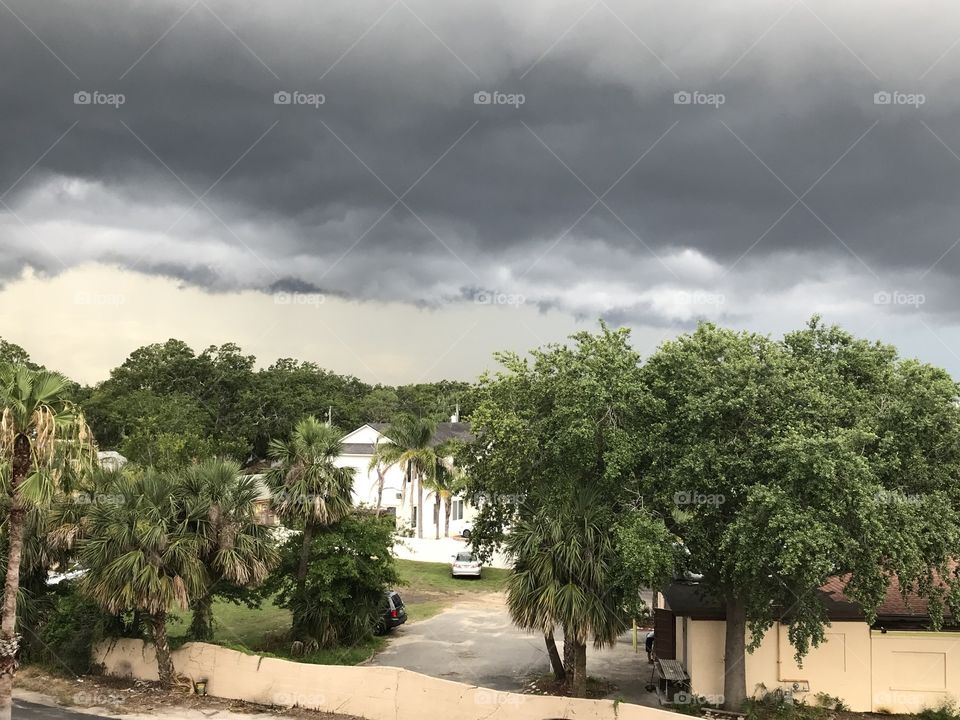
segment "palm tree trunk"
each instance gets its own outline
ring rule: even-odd
[[[377,465],[376,469],[378,477],[377,497],[376,514],[379,518],[381,514],[382,506],[382,500],[384,488],[385,478],[384,472],[380,465]]]
[[[305,587],[314,533],[314,524],[311,522],[307,522],[304,527],[300,557],[297,575],[297,584],[298,590],[302,592]]]
[[[423,537],[424,514],[423,511],[423,498],[424,496],[423,491],[422,474],[418,472],[417,477],[418,507],[417,512],[417,537],[421,540]]]
[[[435,500],[434,509],[435,507],[434,517],[436,518],[435,527],[435,539],[439,541],[440,535],[440,521],[441,497],[439,492],[435,492]]]
[[[571,692],[573,697],[584,698],[587,696],[586,648],[586,642],[577,641],[573,643],[575,652],[574,659],[574,675]]]
[[[166,612],[161,612],[151,615],[152,634],[157,658],[159,679],[162,687],[170,689],[173,685],[175,680],[175,672],[166,630]]]
[[[544,637],[545,643],[555,678],[559,682],[564,682],[566,679],[566,673],[560,656],[557,648],[552,629],[549,633],[545,633]]]
[[[445,515],[445,520],[444,537],[449,538],[450,536],[450,523],[452,507],[452,497],[445,498],[445,507],[444,511]]]
[[[8,519],[8,553],[0,631],[0,700],[0,720],[10,720],[12,713],[12,695],[14,675],[16,670],[16,657],[19,641],[16,634],[17,597],[19,589],[19,577],[23,543],[26,509],[17,496],[17,489],[29,473],[31,462],[31,451],[29,439],[25,434],[19,434],[14,438],[11,469],[10,488],[12,503]]]
[[[213,639],[213,625],[212,609],[213,599],[211,595],[204,595],[196,600],[193,604],[192,609],[193,615],[189,631],[189,635],[193,640],[202,641],[209,641]]]
[[[572,681],[575,669],[575,646],[570,634],[564,630],[564,667],[568,682]]]
[[[297,572],[296,595],[300,601],[293,604],[292,631],[293,640],[300,640],[302,632],[300,610],[305,604],[306,582],[315,528],[314,523],[306,522],[304,528],[300,558]]]

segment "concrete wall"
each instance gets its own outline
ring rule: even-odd
[[[925,707],[934,707],[948,695],[960,696],[960,634],[921,632],[874,632],[863,622],[834,622],[826,631],[826,642],[811,650],[799,666],[794,657],[795,652],[789,641],[787,626],[778,624],[771,628],[756,651],[745,656],[747,694],[757,692],[761,685],[770,691],[777,688],[792,689],[796,682],[810,690],[794,691],[794,696],[812,703],[817,693],[825,693],[843,699],[852,710],[865,712],[883,710],[894,712],[913,713]],[[723,658],[725,623],[721,621],[697,621],[687,619],[685,644],[687,655],[685,663],[694,693],[714,697],[723,697]]]
[[[249,655],[217,646],[201,643],[188,643],[173,653],[177,672],[195,680],[205,678],[209,695],[269,705],[294,706],[355,715],[372,720],[421,720],[426,717],[442,717],[446,720],[549,720],[555,718],[569,718],[577,720],[677,720],[675,713],[626,703],[615,705],[613,701],[563,698],[505,693],[448,681],[397,668],[364,666],[321,666]],[[153,647],[139,640],[124,639],[101,645],[96,652],[96,658],[108,674],[150,680],[158,679]]]

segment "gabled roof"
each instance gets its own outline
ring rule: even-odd
[[[699,620],[724,620],[726,616],[723,602],[709,594],[706,587],[698,582],[677,580],[662,590],[670,610],[679,616],[686,616]],[[915,593],[908,593],[905,600],[896,577],[892,577],[883,601],[877,610],[877,623],[911,622],[920,623],[929,622],[929,602]],[[860,606],[844,594],[844,588],[850,576],[836,576],[829,579],[818,591],[829,620],[863,620],[865,616]],[[945,615],[949,619],[949,611],[945,610]]]
[[[470,424],[466,422],[442,422],[437,424],[436,430],[430,447],[434,447],[454,439],[468,441],[473,438],[471,431]],[[344,443],[343,448],[343,453],[349,455],[373,455],[376,446],[372,443]],[[376,431],[381,437],[386,438],[386,431],[390,428],[390,423],[366,423],[345,436],[349,437],[364,427],[369,427]]]

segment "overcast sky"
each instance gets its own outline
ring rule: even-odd
[[[178,336],[196,347],[233,340],[268,363],[278,356],[299,357],[377,383],[475,377],[496,349],[526,349],[596,325],[598,317],[631,327],[642,354],[704,319],[778,335],[817,314],[960,374],[960,290],[960,9],[955,2],[595,0],[368,0],[252,3],[229,0],[153,0],[149,2],[4,0],[0,2],[0,334],[81,381],[97,381],[137,346]]]

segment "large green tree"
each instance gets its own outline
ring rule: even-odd
[[[4,464],[3,479],[7,555],[2,613],[0,620],[0,720],[8,720],[11,713],[12,691],[19,641],[16,624],[21,564],[29,512],[49,506],[62,482],[69,482],[72,476],[82,475],[96,459],[94,442],[81,414],[62,398],[69,383],[61,376],[50,372],[34,370],[22,365],[0,365],[0,463]]]
[[[638,590],[610,580],[617,575],[610,572],[618,557],[615,551],[615,520],[633,511],[638,499],[625,490],[636,483],[634,472],[640,461],[639,420],[645,399],[638,355],[629,347],[627,330],[612,331],[604,325],[598,334],[578,333],[569,345],[555,345],[533,351],[529,359],[510,352],[498,355],[504,371],[481,377],[478,404],[471,417],[474,440],[458,454],[467,476],[470,499],[480,506],[471,542],[484,556],[502,539],[504,526],[512,521],[511,544],[517,543],[516,568],[522,571],[514,585],[515,596],[532,600],[514,603],[514,616],[522,626],[544,630],[550,648],[549,631],[558,624],[575,649],[572,684],[578,695],[585,691],[586,642],[607,643],[622,622]],[[590,521],[585,521],[584,500],[589,497]],[[560,538],[572,539],[566,546]]]
[[[660,347],[642,369],[648,400],[640,405],[644,463],[636,488],[681,536],[690,568],[703,575],[703,585],[726,606],[725,704],[737,710],[746,697],[744,652],[760,643],[765,631],[778,619],[789,623],[789,636],[799,656],[824,639],[825,613],[818,589],[830,576],[847,576],[846,594],[863,606],[869,619],[880,603],[893,574],[903,586],[929,596],[935,623],[945,602],[959,611],[957,579],[946,565],[960,550],[957,480],[960,476],[960,409],[956,385],[945,371],[898,357],[892,347],[855,338],[816,321],[779,341],[749,333],[726,330],[707,324]],[[945,579],[951,588],[945,592],[935,578]]]

